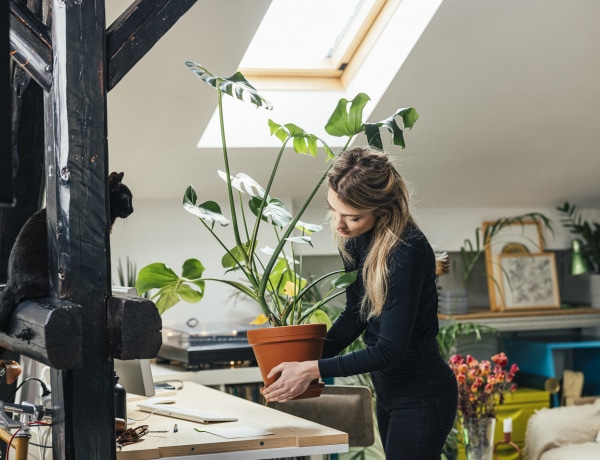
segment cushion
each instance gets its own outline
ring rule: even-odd
[[[600,459],[600,444],[593,442],[587,442],[585,443],[568,445],[553,449],[547,451],[541,455],[540,460],[596,460]]]
[[[600,428],[600,399],[591,404],[550,408],[544,408],[536,411],[528,420],[525,439],[526,459],[531,460],[539,460],[544,452],[558,447],[589,442],[593,442]],[[578,456],[562,458],[580,459]]]

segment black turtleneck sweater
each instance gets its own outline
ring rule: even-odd
[[[410,225],[405,232],[404,242],[396,246],[390,255],[388,292],[382,314],[377,318],[366,321],[361,318],[359,312],[360,301],[365,291],[361,272],[373,237],[373,230],[349,240],[347,248],[355,263],[346,265],[346,271],[358,270],[358,278],[346,291],[346,307],[328,332],[324,345],[323,358],[317,361],[322,378],[353,375],[380,370],[389,375],[405,375],[408,370],[402,368],[402,358],[408,348],[418,347],[435,339],[439,329],[437,315],[438,306],[435,269],[435,255],[423,232]],[[364,332],[365,349],[339,356],[337,355]]]

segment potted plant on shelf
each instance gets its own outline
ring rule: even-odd
[[[590,280],[590,292],[591,304],[593,308],[600,308],[600,224],[597,222],[591,222],[584,219],[582,214],[575,204],[566,201],[563,205],[556,208],[562,216],[560,220],[563,226],[568,229],[571,233],[580,237],[574,240],[574,244],[580,250],[584,260],[587,263],[584,271],[591,273]]]
[[[459,290],[462,296],[462,302],[466,303],[468,294],[467,284],[475,273],[483,275],[487,281],[491,299],[495,289],[501,292],[499,280],[494,276],[491,267],[495,262],[491,260],[485,260],[486,251],[498,236],[510,226],[518,226],[521,230],[529,223],[539,224],[541,228],[545,229],[553,233],[553,225],[551,219],[539,212],[532,212],[510,217],[500,218],[492,222],[487,222],[476,228],[473,239],[466,238],[458,252],[458,257],[452,263],[452,267],[458,277]],[[485,261],[484,269],[478,272],[478,266]]]
[[[301,275],[302,247],[311,243],[311,233],[322,230],[322,226],[304,223],[300,219],[323,183],[336,153],[320,138],[291,123],[281,125],[269,119],[270,134],[276,136],[282,144],[274,159],[264,187],[246,174],[240,173],[233,175],[228,153],[223,114],[223,95],[228,95],[266,109],[273,108],[239,72],[228,78],[216,76],[197,63],[187,61],[188,68],[205,83],[216,89],[224,171],[218,171],[226,185],[229,217],[225,216],[220,205],[213,201],[200,201],[192,184],[186,189],[183,199],[183,208],[198,218],[208,232],[225,251],[221,263],[226,274],[221,278],[203,278],[204,266],[197,258],[184,261],[181,277],[163,263],[153,263],[141,269],[136,284],[139,293],[157,290],[152,297],[161,314],[179,301],[198,302],[203,298],[206,280],[225,283],[254,300],[263,311],[251,324],[258,325],[266,323],[278,327],[248,330],[248,341],[252,345],[265,385],[269,384],[274,380],[265,378],[271,368],[283,361],[298,361],[320,357],[326,329],[327,316],[319,309],[331,300],[344,292],[344,288],[355,280],[356,274],[337,270],[308,283]],[[412,128],[418,117],[414,108],[401,108],[387,119],[377,123],[367,123],[362,120],[363,110],[370,98],[361,92],[352,100],[340,99],[324,129],[329,135],[346,138],[342,151],[348,147],[357,134],[364,133],[370,146],[382,149],[381,130],[389,132],[394,145],[405,148],[403,129]],[[290,145],[298,153],[317,157],[319,143],[329,165],[312,186],[307,187],[307,198],[293,216],[280,199],[269,196],[281,162]],[[314,303],[307,301],[307,294],[315,284],[328,278],[332,279],[331,289],[325,296]],[[276,247],[260,249],[258,240],[259,230],[265,225],[274,231],[277,242]],[[220,232],[227,226],[235,243],[233,247],[228,246]],[[274,342],[276,355],[272,358],[264,358],[261,352]],[[318,381],[301,397],[318,395],[320,391]],[[312,355],[297,355],[301,343],[307,343]],[[284,349],[279,340],[291,340],[292,350]]]

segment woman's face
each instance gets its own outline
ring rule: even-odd
[[[352,238],[360,235],[370,230],[375,226],[376,218],[374,214],[370,213],[362,213],[353,208],[349,207],[339,200],[338,195],[330,188],[328,191],[327,200],[333,226],[336,231],[344,238]]]

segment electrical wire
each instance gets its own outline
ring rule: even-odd
[[[141,419],[134,419],[130,417],[127,418],[128,423],[130,422],[128,421],[137,422],[141,422],[146,420],[151,416],[157,411],[161,409],[155,409],[145,417]]]
[[[21,428],[19,428],[15,430],[15,431],[12,435],[8,443],[7,444],[5,456],[5,460],[9,460],[9,456],[11,445],[15,437],[21,430]]]
[[[25,379],[13,390],[13,392],[4,400],[8,401],[12,398],[23,385],[28,382],[33,380],[38,382],[42,387],[42,397],[48,396],[51,392],[46,385],[42,380],[36,377],[30,377]]]
[[[40,430],[40,425],[38,425],[38,438],[43,447],[38,447],[40,454],[40,460],[45,460],[47,455],[48,449],[50,449],[53,447],[51,445],[47,445],[52,432],[51,425],[44,431],[43,431],[41,435],[39,434]]]

